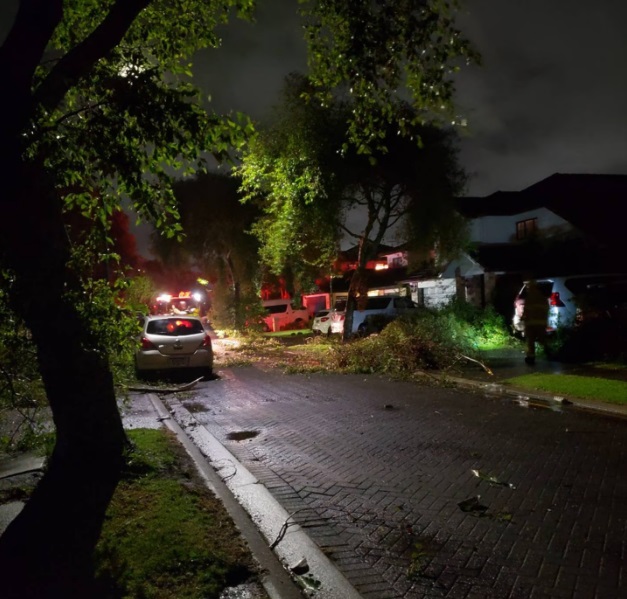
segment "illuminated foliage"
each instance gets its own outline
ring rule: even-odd
[[[358,265],[362,267],[375,256],[383,240],[393,230],[396,238],[425,255],[437,243],[440,256],[453,253],[465,242],[464,224],[454,209],[454,198],[463,191],[467,177],[458,162],[455,130],[428,124],[411,125],[402,136],[394,125],[386,124],[379,138],[385,149],[374,149],[366,155],[347,142],[350,135],[351,120],[355,103],[347,101],[337,101],[324,105],[305,94],[311,87],[307,79],[293,74],[288,78],[273,126],[259,132],[244,153],[240,171],[247,201],[255,202],[263,209],[263,215],[252,229],[261,242],[261,258],[278,275],[295,262],[328,267],[336,257],[341,235],[359,247]],[[393,108],[398,117],[413,122],[421,121],[406,103],[396,103]],[[355,220],[356,210],[361,217]]]

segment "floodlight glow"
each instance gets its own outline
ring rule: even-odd
[[[162,294],[157,297],[157,301],[160,302],[168,302],[170,301],[172,296],[169,294]]]

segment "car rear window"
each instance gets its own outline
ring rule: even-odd
[[[266,306],[265,309],[268,314],[276,314],[283,313],[287,312],[287,304],[279,304],[281,305]]]
[[[181,319],[162,319],[152,320],[148,323],[146,331],[149,334],[153,334],[171,336],[181,336],[197,334],[204,331],[203,327],[200,321],[195,319],[179,318]]]

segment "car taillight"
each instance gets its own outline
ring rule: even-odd
[[[142,336],[141,341],[141,348],[145,350],[155,350],[158,348],[147,338]]]
[[[321,322],[325,322],[329,320],[329,317],[322,317],[320,320]]]
[[[564,307],[564,303],[561,301],[559,292],[552,292],[549,299],[549,304],[552,306],[560,307]]]
[[[204,338],[202,343],[202,347],[207,347],[211,348],[212,346],[211,339],[210,335],[206,334]]]

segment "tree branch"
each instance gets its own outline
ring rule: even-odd
[[[344,224],[340,223],[339,222],[339,227],[348,235],[358,240],[361,236],[348,229]]]
[[[50,111],[56,108],[62,100],[67,91],[78,81],[89,73],[96,62],[109,54],[119,43],[140,12],[150,4],[152,0],[117,0],[105,18],[89,36],[65,54],[34,93],[35,101],[41,104],[46,110]]]
[[[31,89],[33,76],[51,37],[63,15],[63,0],[21,0],[14,24],[0,50],[0,74],[5,92],[3,95],[6,117],[1,120],[0,128],[2,132],[0,136],[4,141],[13,137],[25,128],[32,112]]]

